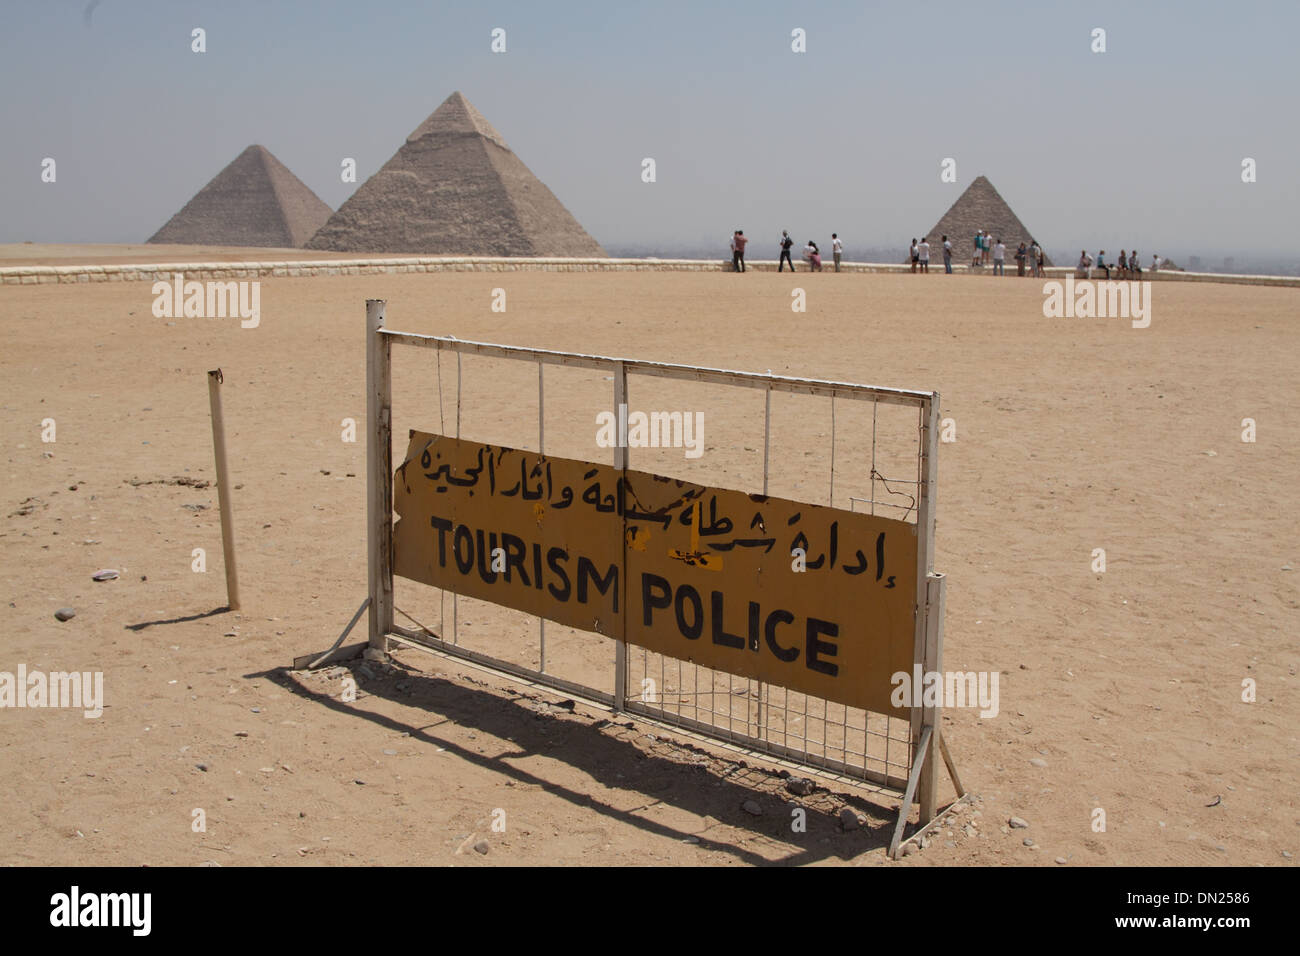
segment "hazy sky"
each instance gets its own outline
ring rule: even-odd
[[[139,242],[148,237],[248,144],[262,143],[335,209],[452,90],[462,90],[585,227],[605,245],[719,243],[737,226],[762,243],[786,227],[800,240],[840,232],[848,247],[902,244],[931,226],[977,174],[985,174],[1052,254],[1065,258],[1082,248],[1137,246],[1145,253],[1300,257],[1300,125],[1296,121],[1300,2],[1028,2],[595,2],[446,3],[373,0],[0,0],[5,15],[0,35],[0,242]],[[357,159],[358,184],[340,182],[342,158]],[[940,162],[956,159],[957,184],[940,183]],[[57,182],[41,183],[43,158],[57,160]],[[206,53],[190,52],[193,28],[206,29]],[[505,29],[507,53],[491,53],[491,31]],[[1242,183],[1241,162],[1256,159],[1258,182]],[[640,180],[644,157],[656,160],[657,183]],[[1093,28],[1106,29],[1106,53],[1091,52]],[[806,30],[807,53],[791,52],[793,29]]]

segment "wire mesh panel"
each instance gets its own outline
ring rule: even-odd
[[[492,345],[382,330],[384,341],[418,348],[394,350],[393,370],[404,399],[391,418],[400,461],[407,430],[438,427],[438,434],[587,462],[611,462],[621,475],[629,469],[704,486],[886,517],[911,525],[917,544],[918,599],[914,610],[916,662],[925,655],[924,584],[932,556],[935,393],[911,391]],[[883,714],[637,646],[460,594],[405,582],[395,592],[394,632],[594,699],[725,742],[844,776],[902,790],[913,765],[919,709]],[[630,441],[625,423],[636,412],[658,421],[653,441]],[[619,424],[616,443],[598,425],[598,416],[611,414]],[[769,560],[779,563],[792,558],[779,547]]]

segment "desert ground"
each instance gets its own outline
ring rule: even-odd
[[[260,325],[242,330],[237,319],[154,318],[149,282],[0,287],[4,502],[0,514],[0,595],[5,625],[0,670],[103,670],[106,708],[97,720],[67,709],[0,710],[0,862],[7,864],[773,865],[1291,865],[1300,843],[1296,620],[1300,619],[1297,419],[1300,289],[1156,283],[1149,329],[1122,319],[1044,319],[1041,282],[973,276],[516,272],[262,279]],[[476,340],[938,391],[957,440],[940,445],[935,568],[948,574],[945,666],[1001,674],[999,715],[947,709],[943,729],[973,802],[921,851],[891,864],[884,855],[897,799],[828,780],[806,798],[786,793],[773,761],[742,755],[417,650],[396,651],[393,666],[356,661],[310,674],[291,670],[294,657],[329,647],[365,595],[364,300],[385,298],[390,328]],[[762,393],[632,383],[629,404],[705,410],[707,455],[687,463],[676,449],[632,453],[632,466],[752,491],[762,479]],[[463,436],[530,447],[537,439],[536,370],[466,358],[460,400]],[[774,398],[772,493],[822,503],[828,498],[830,418],[825,402]],[[455,429],[455,360],[409,349],[394,359],[394,461],[401,462],[407,428]],[[593,418],[612,398],[602,376],[547,371],[546,450],[603,462]],[[226,612],[206,373],[221,366],[243,609]],[[489,606],[460,603],[460,642],[530,662],[536,628]],[[834,504],[863,491],[863,411],[838,405]],[[594,683],[607,680],[609,647],[600,637],[557,634],[553,666]],[[436,628],[450,612],[437,594],[399,580],[397,604]],[[171,261],[142,253],[86,249],[79,261]],[[837,814],[853,806],[867,822],[846,833]],[[791,832],[789,806],[807,808],[807,833]],[[806,289],[807,313],[790,311],[794,287]],[[359,685],[355,702],[339,699],[346,675]],[[206,549],[207,572],[193,571],[193,548]],[[506,290],[506,312],[492,312],[493,289]],[[346,418],[358,422],[358,442],[343,441]],[[45,418],[56,420],[56,441],[41,441]],[[117,581],[91,581],[103,567],[121,571]],[[1244,418],[1256,422],[1256,441],[1242,441]]]

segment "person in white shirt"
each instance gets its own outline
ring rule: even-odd
[[[832,233],[832,247],[835,272],[840,272],[840,267],[842,252],[842,243],[839,239],[836,233]]]
[[[911,272],[916,274],[919,262],[919,247],[915,237],[912,241],[910,249],[911,265]]]
[[[952,250],[952,243],[945,234],[942,239],[943,256],[946,274],[952,274],[951,258]]]
[[[1001,239],[998,238],[993,248],[993,275],[1005,275],[1004,268],[1004,261],[1006,248]]]
[[[927,238],[923,237],[918,248],[919,262],[922,273],[928,273],[928,267],[930,255],[930,247]]]

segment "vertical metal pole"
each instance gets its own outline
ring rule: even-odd
[[[835,465],[836,424],[835,407],[835,396],[832,391],[831,398],[831,444],[830,453],[830,483],[828,499],[828,506],[833,507],[834,503],[833,499],[834,493]]]
[[[459,440],[461,432],[461,406],[462,384],[462,355],[458,350],[456,354],[457,366],[457,389],[456,412],[456,428],[455,437]],[[458,594],[453,591],[453,644],[458,644]]]
[[[223,377],[221,369],[208,371],[209,394],[223,549],[223,556],[228,599],[227,605],[230,610],[239,610],[240,606],[233,532],[233,519],[231,511],[228,468],[220,387]]]
[[[383,336],[385,301],[371,299],[366,302],[367,418],[367,537],[369,606],[369,647],[386,653],[393,619],[392,534],[391,371],[391,343]]]
[[[538,447],[539,455],[544,455],[544,364],[539,361],[537,366],[538,376]],[[539,671],[545,674],[546,666],[546,619],[539,616]]]
[[[770,385],[765,389],[764,446],[763,481],[763,495],[767,496],[769,487],[770,436],[771,426],[771,399],[772,393]],[[764,683],[760,680],[758,684],[757,727],[758,732],[757,736],[761,739],[766,739],[764,719]],[[767,374],[771,376],[771,368]]]
[[[614,468],[620,472],[617,480],[624,481],[628,458],[621,427],[622,418],[621,411],[627,403],[627,375],[624,363],[617,362],[614,371],[614,407],[616,426],[618,434],[614,452]],[[615,680],[613,710],[617,713],[623,711],[626,698],[627,675],[626,630],[624,625],[615,636]],[[624,598],[621,619],[626,622],[626,597],[627,583],[625,579],[621,582]],[[626,537],[620,522],[619,532],[621,538],[620,547],[626,554]],[[616,500],[622,500],[622,487],[616,490]],[[624,579],[627,563],[623,560]]]
[[[937,473],[939,394],[935,392],[920,410],[918,508],[916,531],[918,542],[916,610],[916,631],[913,661],[920,663],[923,673],[936,670],[939,662],[933,649],[936,636],[932,634],[930,618],[938,610],[931,605],[932,569],[935,522],[934,515]],[[919,690],[913,687],[913,760],[921,759],[919,748],[924,728],[932,729],[918,788],[919,818],[921,825],[928,823],[935,815],[940,708],[920,708],[916,696]]]

